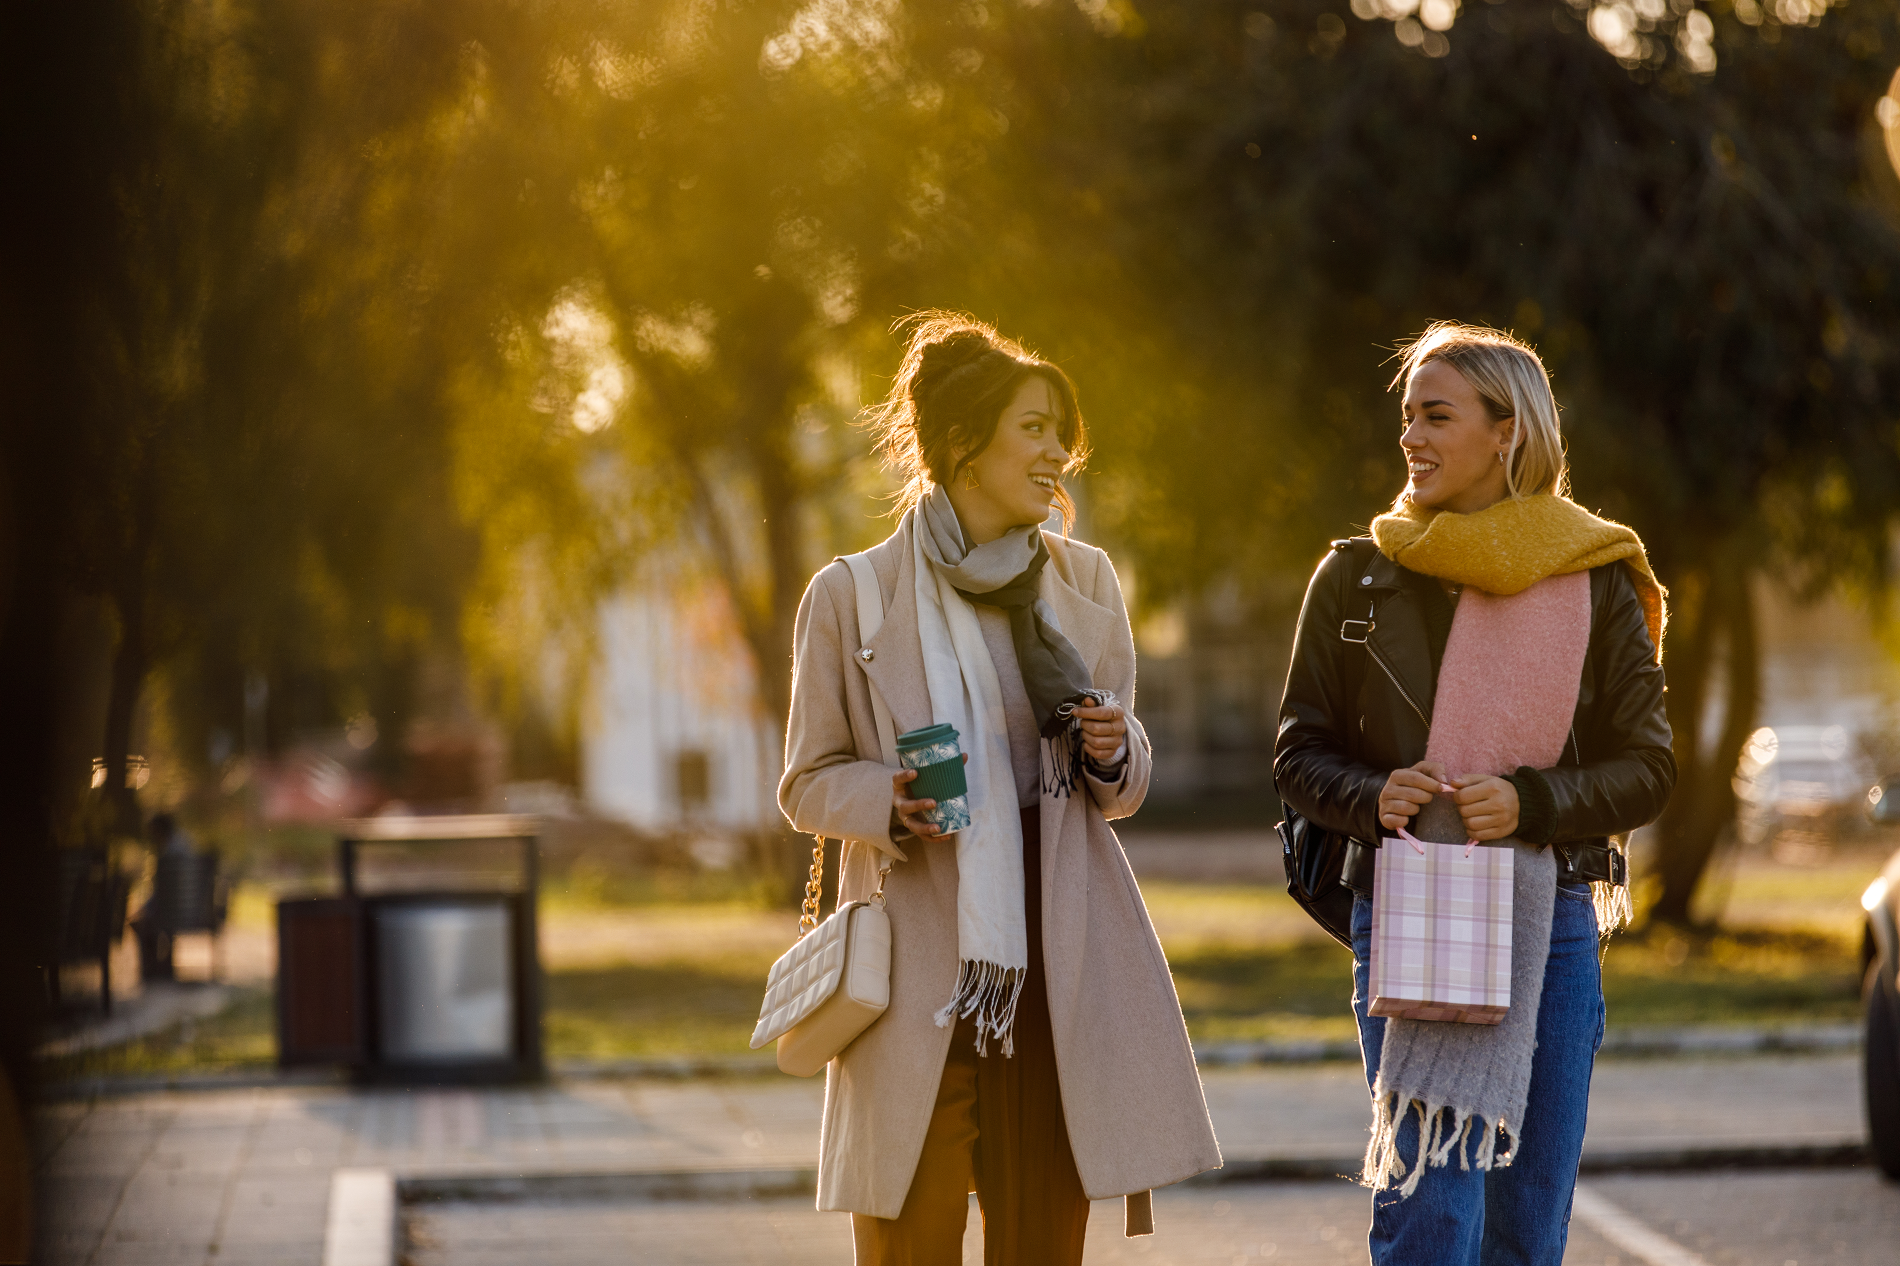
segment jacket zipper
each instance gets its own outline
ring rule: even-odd
[[[1378,663],[1396,689],[1425,725],[1429,734],[1431,722],[1415,700],[1400,682],[1394,672],[1379,653],[1367,642],[1366,647],[1368,653],[1374,661]]]

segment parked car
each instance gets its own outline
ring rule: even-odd
[[[1900,1182],[1900,992],[1896,983],[1896,968],[1900,966],[1900,932],[1895,921],[1900,912],[1900,851],[1886,862],[1883,872],[1865,890],[1860,901],[1866,913],[1862,947],[1864,1025],[1863,1078],[1870,1145],[1881,1169],[1889,1178]],[[1890,793],[1883,783],[1869,797],[1871,815],[1879,822],[1883,811],[1900,820],[1900,780]]]
[[[1900,825],[1900,774],[1891,774],[1872,785],[1865,796],[1867,818],[1871,823],[1881,826]]]
[[[1739,802],[1738,824],[1749,843],[1772,841],[1784,831],[1809,833],[1827,839],[1862,829],[1867,780],[1849,757],[1849,739],[1844,727],[1789,726],[1757,729],[1743,749],[1733,783]]]

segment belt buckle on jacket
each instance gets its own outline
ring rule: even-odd
[[[1370,632],[1376,628],[1376,623],[1370,619],[1359,620],[1355,619],[1347,619],[1342,622],[1340,633],[1341,640],[1352,644],[1365,644],[1369,637]],[[1350,632],[1356,625],[1359,631],[1359,636],[1353,636]]]
[[[1553,845],[1562,866],[1562,878],[1578,878],[1595,882],[1607,882],[1615,886],[1626,886],[1628,882],[1627,858],[1621,850],[1609,844]]]

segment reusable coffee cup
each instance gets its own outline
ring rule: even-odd
[[[964,765],[957,731],[947,723],[939,723],[902,734],[896,740],[898,758],[902,767],[918,770],[918,776],[907,786],[909,799],[934,799],[937,807],[917,816],[936,826],[947,836],[971,825]]]

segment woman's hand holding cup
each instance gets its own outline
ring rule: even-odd
[[[1378,803],[1379,821],[1385,829],[1395,831],[1404,828],[1423,806],[1431,802],[1438,794],[1452,794],[1456,789],[1447,782],[1445,769],[1438,762],[1422,761],[1411,767],[1392,771],[1380,792]]]
[[[920,771],[906,768],[892,774],[894,820],[901,829],[921,838],[934,837],[943,834],[941,826],[925,821],[921,815],[935,809],[938,803],[935,799],[913,799],[908,796],[908,784],[918,777]],[[968,764],[968,753],[962,755],[963,764]]]

